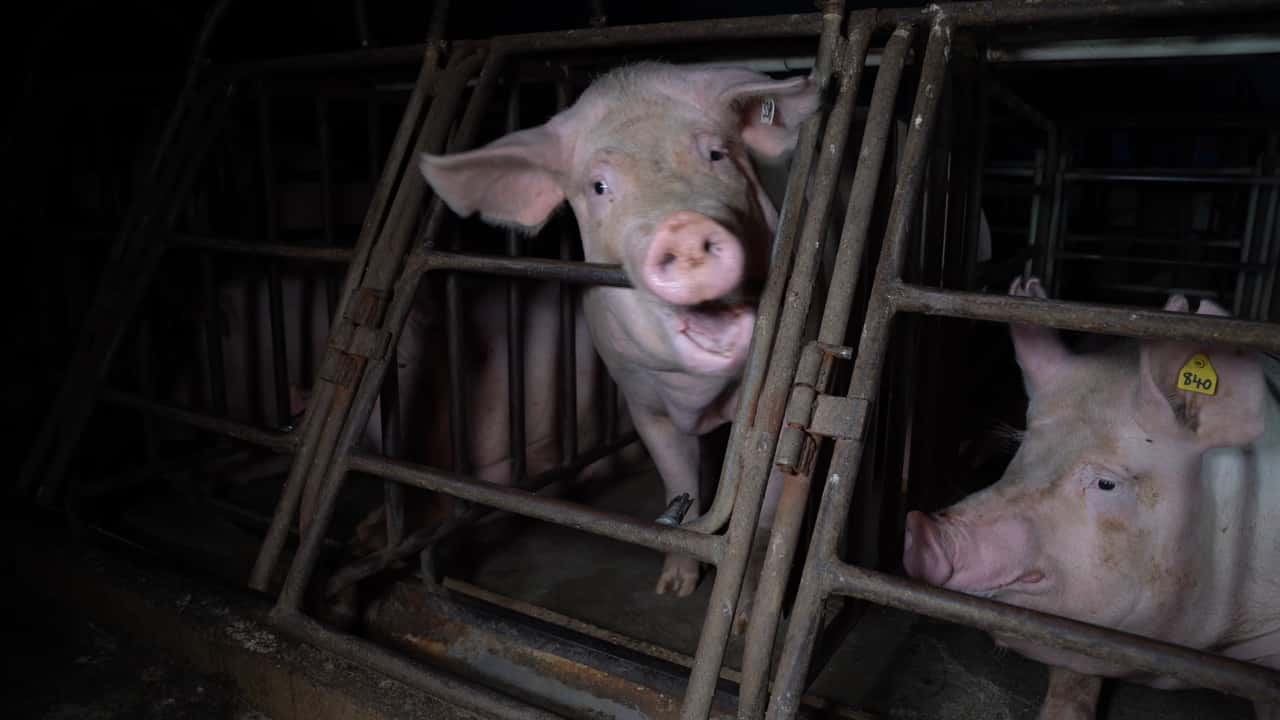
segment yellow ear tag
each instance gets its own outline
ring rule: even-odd
[[[1215,395],[1218,388],[1218,376],[1206,355],[1198,353],[1190,358],[1180,370],[1176,389],[1189,391],[1207,395]]]

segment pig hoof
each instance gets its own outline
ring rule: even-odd
[[[686,556],[668,555],[665,560],[662,572],[657,583],[656,594],[665,594],[669,591],[677,597],[685,597],[691,594],[696,588],[699,580],[700,568],[697,560]]]
[[[1013,280],[1008,295],[1020,297],[1029,297],[1041,299],[1047,299],[1047,295],[1040,281],[1037,277],[1030,277],[1024,282],[1020,275]]]

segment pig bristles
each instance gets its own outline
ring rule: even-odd
[[[991,430],[991,435],[995,438],[1001,441],[1001,448],[1011,451],[1020,446],[1025,435],[1025,431],[1004,422],[997,422]]]

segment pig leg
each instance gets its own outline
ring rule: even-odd
[[[667,504],[685,492],[694,500],[684,519],[685,523],[695,519],[701,514],[698,471],[700,463],[699,439],[696,435],[681,432],[667,416],[636,410],[633,414],[633,421],[644,444],[649,450],[663,481]],[[696,588],[700,573],[700,563],[694,558],[669,552],[665,557],[663,567],[655,589],[656,594],[664,594],[669,591],[678,597],[688,596]]]
[[[1092,720],[1095,716],[1096,705],[1102,682],[1101,677],[1080,674],[1064,668],[1052,666],[1050,668],[1048,691],[1038,716],[1039,720]]]

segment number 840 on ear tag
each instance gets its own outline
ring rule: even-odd
[[[1190,358],[1180,369],[1176,389],[1189,391],[1207,395],[1215,395],[1218,388],[1218,376],[1207,356],[1198,352]]]

